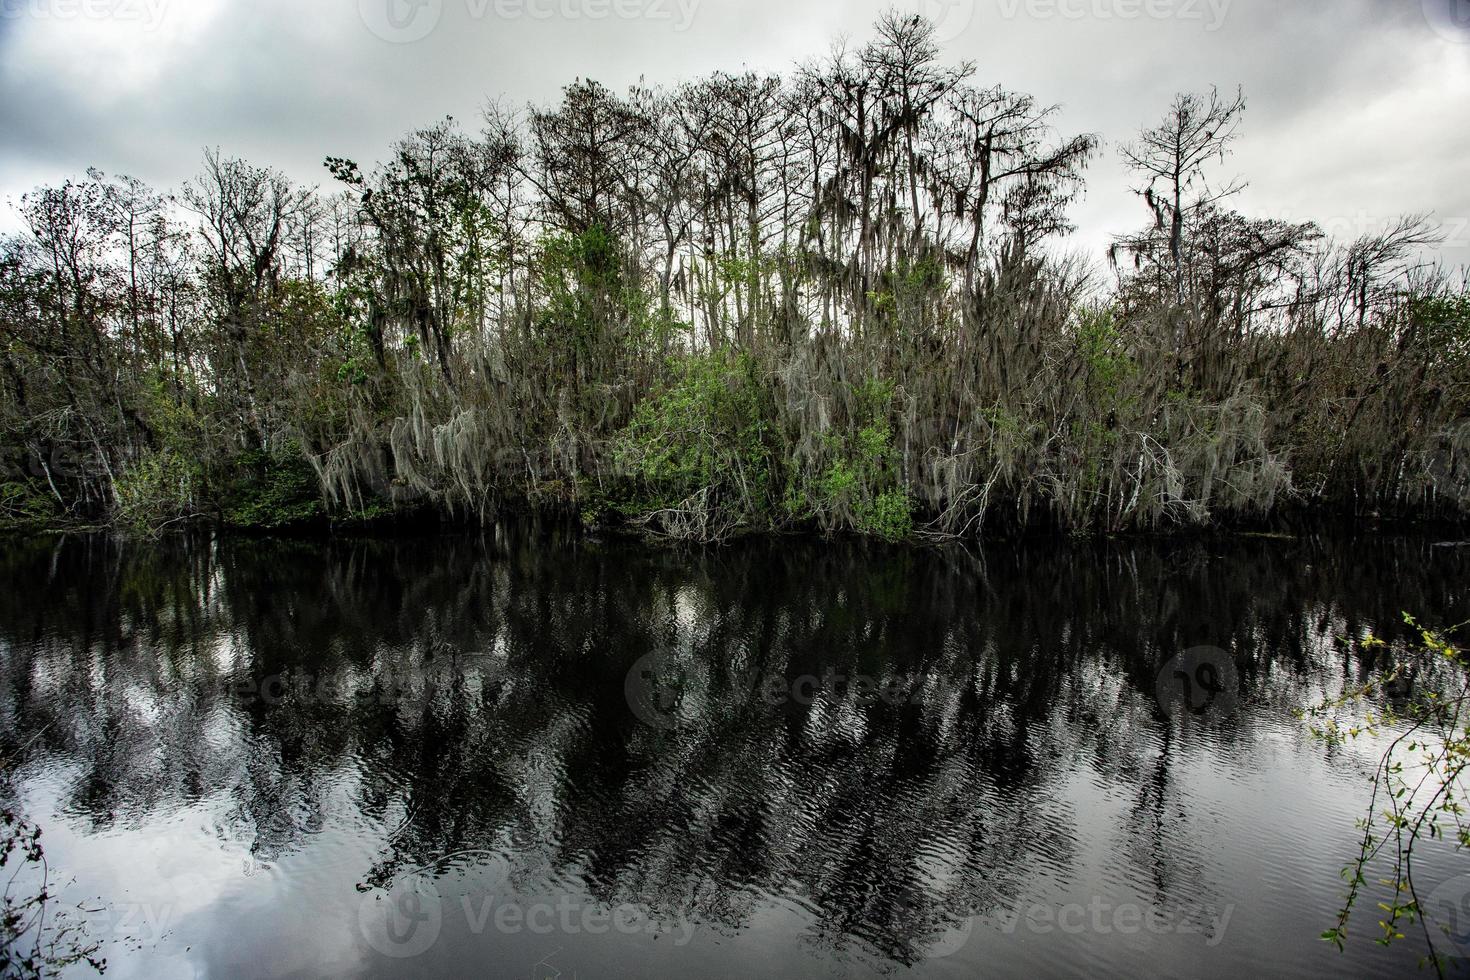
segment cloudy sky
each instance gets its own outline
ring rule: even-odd
[[[277,167],[306,183],[329,183],[320,161],[327,153],[372,162],[403,132],[447,114],[473,122],[486,99],[544,102],[574,77],[591,77],[619,89],[639,79],[673,83],[716,69],[779,70],[825,52],[835,38],[866,41],[875,18],[890,0],[0,0],[0,199],[97,167],[170,189],[195,171],[206,145]],[[1238,207],[1250,214],[1319,222],[1343,238],[1379,227],[1401,212],[1434,212],[1449,240],[1442,257],[1455,265],[1470,261],[1470,0],[897,0],[937,21],[948,59],[975,61],[980,81],[1005,84],[1061,106],[1060,127],[1099,134],[1107,150],[1090,172],[1087,196],[1075,210],[1076,246],[1098,256],[1111,234],[1136,226],[1144,215],[1117,160],[1116,145],[1161,116],[1174,91],[1243,85],[1249,102],[1245,130],[1230,168],[1251,182]]]

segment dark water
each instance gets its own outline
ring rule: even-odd
[[[1438,624],[1470,619],[1465,551],[1404,539],[990,545],[970,552],[782,541],[687,553],[525,530],[376,542],[202,541],[127,546],[102,538],[0,544],[0,748],[19,756],[9,790],[44,829],[48,858],[118,977],[720,977],[1122,975],[1231,976],[1414,973],[1420,946],[1375,947],[1371,901],[1344,956],[1316,938],[1333,920],[1365,797],[1371,752],[1328,748],[1292,712],[1363,678],[1364,664],[1337,637],[1402,632],[1401,609]],[[1429,881],[1470,870],[1470,861],[1435,852],[1420,871]],[[1160,700],[1181,665],[1197,689]]]

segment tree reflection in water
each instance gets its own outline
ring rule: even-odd
[[[282,865],[318,834],[347,834],[368,842],[372,859],[352,884],[384,887],[409,868],[473,869],[487,855],[503,855],[513,887],[527,894],[579,887],[598,902],[684,915],[712,935],[734,938],[776,913],[797,919],[808,955],[880,969],[919,964],[975,920],[1011,912],[1044,881],[1121,880],[1153,906],[1205,909],[1240,901],[1216,869],[1263,846],[1271,832],[1200,812],[1198,758],[1218,759],[1221,781],[1259,764],[1249,746],[1296,737],[1291,711],[1364,678],[1368,661],[1337,639],[1371,628],[1391,637],[1405,608],[1445,622],[1466,618],[1461,553],[1413,540],[1373,542],[1245,539],[904,549],[845,542],[749,542],[713,551],[662,550],[584,539],[554,527],[520,525],[468,536],[362,541],[175,539],[145,548],[98,537],[7,543],[0,556],[9,589],[0,594],[0,745],[24,753],[21,773],[67,773],[55,818],[94,836],[157,823],[207,801],[219,836],[241,845],[258,869]],[[1229,719],[1169,719],[1152,696],[1157,672],[1173,655],[1202,643],[1228,650],[1238,670],[1242,710]],[[640,722],[624,697],[629,668],[651,653],[676,684],[677,717],[667,726]],[[1329,889],[1295,923],[1312,940],[1337,896]],[[1327,754],[1315,763],[1354,776],[1357,760]],[[802,678],[827,678],[806,697],[779,696]]]

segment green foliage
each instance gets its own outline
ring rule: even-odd
[[[1106,307],[1082,307],[1077,311],[1076,338],[1077,351],[1083,362],[1090,391],[1100,403],[1112,408],[1123,384],[1137,374],[1137,365],[1125,352],[1122,334],[1117,325],[1114,310]]]
[[[904,537],[921,513],[935,532],[967,535],[1000,520],[1112,531],[1271,517],[1282,503],[1401,516],[1462,517],[1470,511],[1470,307],[1461,284],[1409,261],[1433,236],[1417,221],[1337,250],[1312,226],[1248,218],[1214,200],[1173,216],[1166,187],[1144,187],[1151,227],[1115,242],[1112,290],[1046,244],[1063,230],[1097,140],[1062,137],[1024,93],[980,89],[922,56],[908,82],[939,87],[919,105],[894,85],[871,90],[869,126],[850,127],[851,86],[747,75],[706,78],[686,90],[637,85],[625,97],[589,81],[567,86],[560,102],[518,118],[492,113],[476,137],[449,119],[406,136],[370,174],[341,157],[325,161],[346,194],[321,196],[274,171],[209,153],[180,210],[139,184],[98,174],[26,196],[17,234],[0,240],[0,447],[86,460],[48,473],[0,474],[0,524],[117,521],[151,529],[197,513],[266,529],[421,499],[456,517],[488,515],[503,504],[625,516],[667,534],[714,540],[744,525]],[[1215,119],[1180,133],[1223,155],[1242,102],[1184,95],[1152,146],[1169,146],[1170,126]],[[860,60],[893,66],[930,47],[922,21],[889,22]],[[1003,135],[974,129],[979,104],[1018,122]]]
[[[849,388],[851,418],[847,427],[824,436],[825,457],[829,460],[818,477],[807,486],[789,488],[784,500],[788,514],[801,519],[814,519],[825,528],[850,530],[895,541],[909,536],[913,530],[912,500],[901,482],[901,465],[890,418],[896,389],[892,382],[875,378]]]
[[[197,460],[207,452],[203,437],[206,431],[205,423],[190,401],[177,398],[168,378],[161,372],[154,371],[145,376],[141,383],[138,398],[154,438],[164,452]]]
[[[1458,363],[1470,359],[1470,291],[1455,295],[1414,298],[1410,304],[1410,318],[1421,332],[1421,342],[1443,363]]]
[[[882,315],[901,315],[943,296],[948,285],[945,270],[938,261],[929,257],[914,259],[903,257],[892,268],[884,271],[881,278],[882,288],[866,293],[871,310]]]
[[[202,475],[198,463],[169,449],[146,453],[122,472],[117,479],[115,489],[118,524],[136,531],[153,532],[178,519],[190,516],[196,512]]]
[[[680,359],[673,368],[676,380],[660,394],[639,404],[631,422],[618,439],[616,458],[620,471],[630,476],[635,490],[619,507],[636,515],[678,506],[701,492],[712,491],[745,522],[768,518],[777,495],[775,491],[776,466],[770,442],[769,417],[772,411],[750,357],[714,354]]]
[[[548,302],[537,316],[553,347],[568,351],[579,363],[606,352],[609,344],[621,345],[620,353],[632,353],[650,346],[661,349],[671,340],[692,330],[691,325],[659,306],[641,282],[627,278],[619,242],[604,226],[596,225],[578,234],[566,233],[543,238],[541,280]]]
[[[1436,933],[1455,924],[1433,921],[1440,910],[1422,905],[1413,870],[1434,841],[1447,841],[1458,853],[1470,848],[1464,780],[1470,761],[1470,694],[1465,681],[1470,662],[1445,632],[1422,627],[1412,616],[1404,613],[1404,621],[1418,639],[1413,645],[1392,644],[1370,634],[1356,644],[1372,665],[1372,680],[1303,713],[1315,737],[1334,745],[1372,739],[1388,743],[1371,777],[1372,797],[1360,822],[1359,854],[1341,873],[1349,890],[1335,922],[1320,937],[1342,950],[1348,937],[1348,925],[1369,882],[1370,863],[1386,861],[1389,876],[1378,881],[1392,892],[1387,901],[1379,902],[1378,943],[1387,946],[1405,939],[1405,928],[1418,927],[1430,950],[1429,960],[1442,977],[1451,963],[1436,947]]]
[[[335,372],[335,379],[338,383],[355,386],[365,384],[368,380],[370,375],[365,361],[358,357],[350,357],[339,364]]]
[[[58,503],[41,481],[31,480],[8,480],[0,483],[0,531],[19,531],[38,530],[53,526],[62,517]]]
[[[8,883],[0,897],[0,977],[30,980],[59,976],[71,968],[84,966],[101,974],[106,968],[106,959],[100,955],[101,943],[88,939],[85,921],[76,917],[71,909],[50,907],[56,895],[41,840],[41,830],[8,805],[0,807],[0,872]],[[6,772],[4,790],[8,795],[14,792]]]
[[[896,387],[890,382],[873,378],[847,390],[855,430],[824,437],[821,469],[809,476],[779,464],[776,449],[776,408],[757,376],[751,356],[706,355],[679,359],[672,368],[676,378],[662,393],[641,403],[617,444],[616,459],[627,480],[622,491],[609,494],[584,486],[583,505],[597,512],[618,512],[636,520],[716,507],[738,524],[764,526],[813,521],[828,529],[846,529],[895,541],[913,532],[912,502],[900,479],[900,464],[890,417]]]
[[[290,442],[276,451],[255,450],[243,454],[234,462],[237,474],[222,496],[222,511],[225,522],[232,527],[255,530],[281,529],[318,520],[324,515],[324,509],[316,475],[296,444]]]
[[[908,538],[913,532],[912,504],[905,492],[901,490],[888,490],[879,494],[859,509],[857,516],[857,527],[861,532],[896,541]]]
[[[377,524],[390,520],[400,515],[400,511],[388,502],[380,500],[365,500],[355,507],[331,514],[332,526],[337,529],[365,529]]]
[[[551,235],[542,240],[540,279],[548,301],[537,315],[542,336],[564,371],[585,370],[604,350],[610,335],[615,336],[631,323],[634,335],[645,331],[650,305],[648,298],[637,286],[624,287],[618,243],[605,227],[595,225],[582,232]]]

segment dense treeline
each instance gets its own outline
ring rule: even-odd
[[[374,169],[328,157],[337,193],[297,187],[277,172],[208,152],[202,173],[173,196],[99,172],[22,198],[25,231],[0,243],[0,367],[4,521],[32,526],[105,521],[151,530],[197,516],[248,527],[369,518],[416,508],[480,518],[508,506],[554,508],[676,536],[717,539],[739,530],[804,527],[899,536],[1035,524],[1105,530],[1263,518],[1288,510],[1459,516],[1470,506],[1470,303],[1463,283],[1415,262],[1436,239],[1420,217],[1350,243],[1327,242],[1317,226],[1246,217],[1228,208],[1237,184],[1217,179],[1243,116],[1244,100],[1217,92],[1179,96],[1159,124],[1119,150],[1136,174],[1144,230],[1116,241],[1106,267],[1093,268],[1057,249],[1098,138],[1055,132],[1054,110],[940,61],[927,22],[890,14],[861,49],[840,49],[783,77],[721,74],[667,89],[637,86],[622,97],[589,80],[568,85],[559,104],[517,113],[492,105],[474,134],[451,119],[408,136]]]

